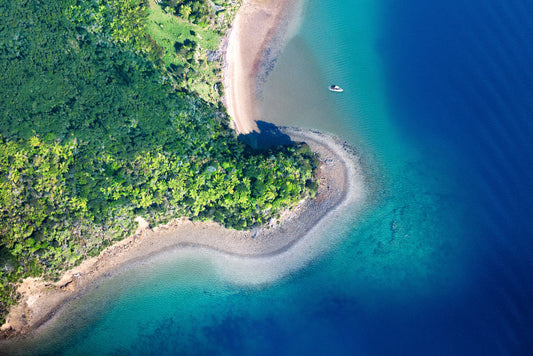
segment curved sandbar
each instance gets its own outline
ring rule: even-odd
[[[291,136],[293,140],[307,142],[313,151],[320,154],[320,166],[318,170],[319,188],[315,198],[305,200],[293,209],[285,212],[279,221],[273,221],[267,226],[250,231],[239,231],[227,229],[219,224],[211,222],[193,222],[187,219],[176,220],[166,225],[152,229],[144,219],[138,218],[139,226],[136,234],[107,248],[97,257],[87,260],[77,267],[67,272],[59,282],[54,283],[32,278],[26,279],[18,290],[24,295],[22,301],[11,309],[3,328],[5,336],[27,334],[49,320],[67,303],[97,285],[100,279],[107,277],[114,271],[170,250],[182,247],[197,247],[212,249],[222,253],[251,259],[272,257],[293,249],[298,249],[298,243],[314,229],[318,228],[322,220],[328,218],[343,207],[357,203],[362,204],[365,196],[362,175],[356,158],[347,146],[333,138],[319,133],[283,127],[283,132]]]
[[[176,220],[166,225],[152,229],[144,219],[138,218],[139,228],[135,234],[103,251],[99,256],[88,260],[65,274],[59,282],[54,283],[32,278],[25,279],[18,290],[23,296],[22,301],[11,309],[6,322],[1,329],[5,337],[29,334],[54,317],[70,301],[98,285],[99,281],[115,272],[146,259],[160,254],[184,247],[197,247],[200,254],[207,249],[228,256],[249,260],[284,258],[283,263],[305,260],[310,258],[306,251],[308,241],[320,233],[321,223],[336,215],[343,207],[360,207],[364,201],[365,195],[363,178],[357,158],[349,147],[336,139],[320,133],[290,128],[282,128],[283,133],[288,134],[293,141],[306,141],[313,151],[320,154],[320,166],[317,173],[320,184],[315,198],[305,200],[292,210],[284,212],[279,221],[273,221],[267,226],[249,231],[241,231],[229,230],[216,223],[196,223],[186,219]],[[255,76],[241,77],[251,89],[255,87],[258,70],[256,66]],[[233,96],[232,102],[230,92],[228,104],[231,113],[231,102],[240,104],[240,97]],[[253,116],[242,115],[238,119],[248,122],[254,125]],[[246,105],[253,105],[255,98],[248,97],[245,101]],[[230,42],[244,40],[238,36],[230,38]]]

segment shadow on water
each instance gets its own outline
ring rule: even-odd
[[[294,144],[289,135],[283,133],[277,125],[263,121],[256,121],[259,132],[254,131],[247,134],[239,134],[238,139],[255,149],[264,150],[280,146],[290,146]]]

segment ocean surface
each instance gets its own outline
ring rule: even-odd
[[[364,168],[368,202],[363,211],[348,210],[322,230],[320,240],[302,253],[309,257],[299,264],[284,268],[282,260],[256,262],[228,258],[209,251],[189,249],[169,253],[107,278],[97,289],[73,303],[39,338],[24,345],[25,353],[79,355],[172,354],[339,355],[533,355],[533,1],[521,0],[304,0],[301,26],[280,56],[263,89],[262,119],[278,124],[314,128],[334,134],[356,147]],[[330,83],[344,87],[344,93],[328,92]]]

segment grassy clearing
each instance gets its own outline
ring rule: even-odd
[[[186,39],[198,43],[201,51],[212,50],[216,50],[218,46],[220,38],[219,34],[215,31],[194,24],[179,17],[166,12],[152,0],[151,0],[147,18],[146,31],[159,45],[165,49],[165,54],[163,58],[166,64],[184,65],[184,59],[177,55],[175,48],[175,43],[179,42],[183,43]]]
[[[205,100],[212,103],[218,103],[222,92],[221,69],[221,61],[207,61],[207,50],[213,51],[217,50],[220,40],[220,34],[215,30],[195,24],[163,10],[155,1],[151,0],[145,30],[159,46],[164,49],[163,60],[168,70],[183,88],[190,92],[195,93]]]

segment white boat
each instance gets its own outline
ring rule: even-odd
[[[329,85],[329,90],[335,92],[343,92],[344,90],[340,87],[336,85],[331,85],[330,87]]]

